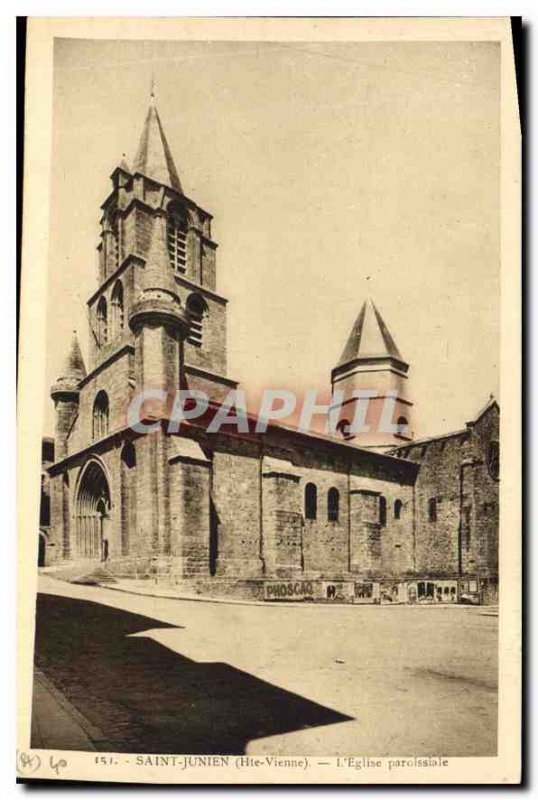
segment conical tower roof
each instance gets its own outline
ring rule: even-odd
[[[155,97],[152,89],[150,105],[146,117],[133,167],[133,172],[138,172],[151,179],[170,187],[183,194],[182,187],[155,103]]]
[[[357,359],[374,357],[378,358],[391,357],[402,361],[403,359],[379,311],[376,307],[371,298],[365,301],[353,326],[337,366],[342,366]]]
[[[68,353],[65,360],[60,378],[74,378],[81,381],[87,375],[80,347],[76,330],[74,330],[72,336]]]
[[[61,374],[51,389],[51,395],[60,394],[64,392],[77,392],[80,381],[87,376],[86,370],[76,331],[74,329],[68,353],[62,367]]]

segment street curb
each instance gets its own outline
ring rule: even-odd
[[[393,603],[343,603],[311,602],[304,601],[294,602],[275,600],[271,601],[225,598],[200,595],[196,596],[137,589],[133,587],[127,587],[107,582],[91,584],[79,584],[59,577],[51,572],[43,573],[44,577],[51,578],[60,582],[80,586],[95,587],[137,596],[154,598],[219,604],[268,607],[314,608],[333,608],[337,606],[341,608],[363,608],[390,609],[395,607],[441,609],[460,608],[487,609],[497,613],[486,614],[488,616],[498,616],[498,606],[476,606],[458,603],[425,604]]]
[[[337,606],[341,608],[363,608],[390,609],[395,607],[440,609],[461,608],[469,608],[498,610],[494,606],[472,606],[465,604],[431,604],[425,605],[402,603],[391,604],[387,603],[380,604],[370,603],[355,603],[297,602],[280,601],[240,600],[229,598],[219,598],[208,596],[202,596],[182,595],[139,590],[106,583],[98,584],[101,588],[133,595],[154,598],[221,604],[268,607],[315,608],[333,608]],[[493,613],[486,616],[498,616]]]
[[[41,670],[36,667],[34,671],[34,680],[38,681],[53,697],[61,708],[65,711],[82,730],[95,746],[97,751],[113,751],[113,748],[100,729],[88,720],[82,714],[50,680]]]

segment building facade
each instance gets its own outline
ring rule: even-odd
[[[123,160],[111,176],[112,189],[102,206],[97,289],[89,299],[90,359],[87,370],[75,333],[61,374],[51,389],[56,415],[54,463],[47,464],[50,519],[41,564],[96,566],[117,577],[148,579],[181,591],[272,600],[299,599],[339,602],[494,602],[497,588],[499,409],[494,399],[463,431],[419,442],[413,440],[412,402],[406,385],[409,367],[372,300],[365,301],[331,378],[339,424],[333,437],[270,424],[265,433],[227,429],[209,434],[205,417],[169,429],[170,402],[144,405],[145,418],[153,423],[151,433],[136,432],[128,422],[128,407],[141,391],[174,397],[177,389],[201,390],[210,397],[213,414],[237,383],[226,374],[226,299],[217,292],[216,243],[211,235],[211,214],[185,196],[153,98],[132,167]],[[352,434],[349,423],[357,411],[354,390],[375,391],[360,433]],[[390,432],[378,433],[386,396],[394,399]]]

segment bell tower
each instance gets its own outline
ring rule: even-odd
[[[379,311],[372,300],[368,299],[364,302],[350,333],[338,364],[332,369],[331,378],[333,392],[340,391],[344,395],[334,406],[339,421],[337,428],[338,434],[362,447],[384,451],[405,443],[413,438],[411,414],[413,405],[407,394],[407,377],[409,365],[403,358]]]
[[[226,318],[227,300],[218,293],[216,285],[216,245],[211,232],[212,215],[186,196],[156,105],[153,87],[136,154],[131,166],[124,156],[111,175],[112,189],[102,206],[101,240],[98,246],[98,288],[88,301],[90,334],[90,371],[107,369],[124,347],[154,353],[144,359],[137,353],[130,385],[136,390],[139,380],[146,387],[149,381],[155,383],[158,363],[168,372],[161,377],[168,390],[177,389],[181,381],[183,388],[202,389],[213,399],[220,400],[236,383],[226,377]],[[165,343],[149,345],[153,323],[149,324],[149,313],[152,308],[161,323],[162,334],[175,334]],[[150,363],[153,374],[150,381],[149,373]]]

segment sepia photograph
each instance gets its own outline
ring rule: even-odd
[[[27,678],[18,767],[21,777],[132,782],[465,782],[518,780],[518,698],[520,513],[518,448],[520,331],[518,201],[505,213],[506,191],[518,191],[520,134],[509,19],[435,21],[431,34],[421,21],[360,20],[167,20],[131,20],[29,20],[28,83],[48,77],[38,103],[47,115],[27,113],[25,179],[38,149],[42,165],[27,181],[46,181],[41,210],[35,191],[25,203],[22,289],[24,345],[33,359],[33,403],[40,407],[28,459],[24,559]],[[31,220],[46,225],[40,242]]]

